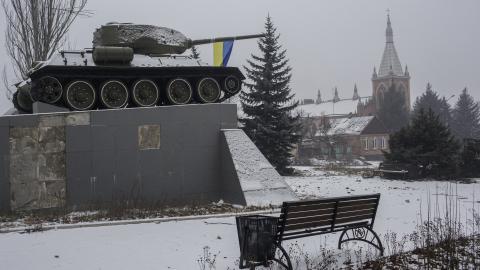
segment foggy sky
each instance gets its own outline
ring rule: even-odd
[[[77,18],[69,33],[69,48],[91,47],[92,33],[98,26],[111,21],[160,25],[177,29],[193,39],[230,35],[251,34],[263,31],[266,14],[270,14],[281,36],[280,42],[286,50],[293,72],[291,87],[299,98],[313,98],[319,88],[324,98],[331,97],[333,87],[337,86],[341,98],[352,97],[355,82],[361,96],[371,95],[371,77],[374,66],[379,66],[385,43],[386,10],[390,8],[395,45],[403,67],[407,64],[410,72],[412,101],[424,90],[428,81],[438,93],[449,97],[466,87],[476,99],[480,101],[480,1],[476,0],[405,0],[401,1],[385,0],[358,0],[318,1],[249,0],[235,1],[215,0],[129,1],[107,0],[90,0],[86,8],[94,12],[94,16]],[[251,53],[258,53],[256,41],[239,41],[235,43],[229,66],[243,66]],[[0,57],[3,65],[11,65],[3,47],[5,23],[1,14]],[[198,47],[203,60],[212,64],[212,45],[205,45]],[[12,105],[0,93],[0,113],[6,110]]]

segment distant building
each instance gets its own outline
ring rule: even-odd
[[[377,74],[375,66],[372,77],[372,96],[370,99],[360,102],[356,108],[358,115],[377,115],[385,92],[386,93],[393,84],[396,90],[404,94],[405,100],[405,109],[410,111],[410,76],[407,65],[404,72],[394,44],[393,35],[393,30],[391,24],[390,17],[388,14],[387,18],[386,43],[379,70]]]
[[[350,160],[356,158],[364,158],[368,160],[383,160],[383,155],[382,151],[389,151],[389,135],[387,130],[381,121],[375,116],[365,116],[353,117],[319,117],[313,118],[308,121],[309,128],[303,141],[298,147],[297,156],[297,160],[307,160],[311,158],[323,159]]]
[[[404,71],[393,41],[393,30],[391,24],[390,16],[387,17],[386,39],[386,43],[378,72],[375,67],[371,80],[372,82],[372,96],[361,97],[358,92],[356,83],[353,90],[353,95],[343,96],[335,86],[332,98],[328,100],[323,99],[319,89],[314,103],[312,99],[306,99],[301,102],[300,110],[306,115],[312,116],[339,115],[352,115],[365,116],[374,115],[378,116],[378,112],[385,92],[393,85],[395,85],[395,89],[403,93],[405,98],[405,109],[409,111],[411,99],[410,96],[410,75],[407,66]]]
[[[298,147],[297,157],[301,160],[310,158],[333,159],[349,159],[357,157],[363,157],[367,159],[383,160],[383,151],[389,151],[389,133],[379,118],[379,111],[384,94],[392,85],[405,96],[405,110],[410,110],[410,75],[407,68],[403,69],[394,44],[390,16],[387,15],[386,43],[378,73],[375,67],[372,77],[372,95],[365,97],[359,95],[357,85],[354,85],[353,92],[347,96],[341,94],[336,87],[332,90],[332,98],[327,100],[318,89],[316,99],[304,99],[299,109],[303,118],[304,127],[302,143]]]

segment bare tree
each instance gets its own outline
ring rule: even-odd
[[[65,43],[67,33],[74,20],[80,15],[90,15],[89,11],[84,10],[88,0],[1,0],[6,22],[5,41],[5,45],[7,53],[11,59],[13,72],[17,80],[25,79],[28,73],[35,61],[44,61],[50,58],[55,51]],[[8,82],[6,67],[4,67],[3,76],[7,97],[11,98],[12,90]]]

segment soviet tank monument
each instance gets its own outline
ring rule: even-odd
[[[0,211],[24,211],[44,209],[97,209],[120,202],[150,205],[177,205],[206,204],[223,200],[229,203],[252,206],[277,205],[282,202],[295,199],[294,193],[243,131],[238,128],[237,105],[220,102],[240,92],[243,76],[237,67],[215,67],[181,54],[194,45],[207,44],[212,42],[254,38],[262,35],[241,36],[199,40],[190,40],[176,30],[156,26],[114,23],[102,26],[94,33],[93,48],[77,51],[61,51],[47,61],[35,63],[27,80],[19,84],[14,100],[15,107],[23,114],[0,116],[0,158],[2,162],[0,173]]]
[[[82,111],[96,109],[115,109],[127,107],[145,107],[161,105],[182,105],[192,103],[215,103],[220,102],[238,93],[244,76],[237,67],[212,67],[201,61],[181,54],[193,46],[223,41],[247,39],[262,37],[263,34],[192,40],[176,30],[168,28],[148,25],[109,23],[96,30],[93,39],[93,48],[76,51],[60,51],[49,60],[35,63],[30,72],[28,80],[20,83],[13,99],[14,106],[21,112],[32,112],[32,102],[37,101],[62,107],[75,111]]]

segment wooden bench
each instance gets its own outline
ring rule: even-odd
[[[339,250],[342,244],[349,241],[362,241],[370,244],[379,250],[381,255],[383,256],[384,249],[378,235],[373,231],[373,227],[380,198],[380,194],[374,194],[372,195],[354,196],[330,198],[316,200],[284,202],[282,206],[275,243],[280,252],[280,258],[272,259],[287,269],[293,269],[290,259],[288,254],[282,246],[283,241],[324,234],[337,232],[341,232],[338,244]]]

